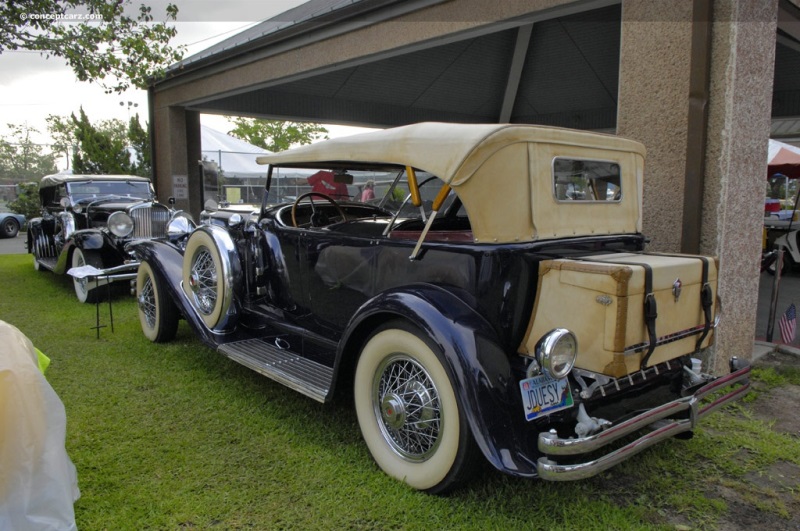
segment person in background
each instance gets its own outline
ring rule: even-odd
[[[365,185],[361,195],[361,201],[366,202],[375,198],[374,187],[374,181],[369,180]]]

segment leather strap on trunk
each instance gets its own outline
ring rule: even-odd
[[[614,260],[612,263],[644,268],[645,277],[645,290],[643,308],[644,317],[649,339],[649,343],[647,351],[641,361],[640,366],[641,369],[646,368],[648,362],[656,347],[657,342],[656,323],[658,315],[656,298],[653,289],[653,273],[652,268],[649,264],[629,262]]]
[[[702,344],[708,335],[711,328],[711,324],[712,318],[711,314],[713,303],[713,291],[708,283],[709,263],[707,257],[698,257],[702,262],[702,276],[701,299],[701,304],[704,314],[705,322],[703,331],[696,343],[695,349],[695,353],[699,352]]]

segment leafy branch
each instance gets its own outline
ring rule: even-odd
[[[131,0],[21,0],[12,2],[0,2],[0,52],[22,50],[37,51],[49,58],[53,56],[63,58],[81,81],[96,82],[108,92],[123,92],[132,86],[145,89],[149,79],[163,76],[167,67],[183,58],[184,47],[173,47],[168,44],[178,31],[167,22],[176,20],[178,9],[173,3],[167,5],[164,22],[156,22],[151,7],[140,5],[135,16],[129,16],[125,8],[131,5]]]

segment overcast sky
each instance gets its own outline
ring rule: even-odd
[[[147,116],[147,92],[142,90],[130,90],[122,94],[106,94],[98,85],[78,81],[72,71],[61,58],[53,57],[47,59],[33,52],[5,52],[0,55],[0,137],[8,133],[7,124],[27,124],[39,130],[38,142],[48,142],[45,119],[49,115],[68,115],[79,112],[81,105],[92,122],[114,118],[126,120],[138,111],[143,124]],[[177,26],[178,34],[172,43],[188,45],[187,57],[258,22],[272,17],[304,2],[303,0],[173,0],[179,9]],[[225,133],[230,128],[224,118],[202,115],[201,122]],[[167,2],[162,0],[135,0],[133,4],[145,3],[153,7],[153,13],[163,13]],[[358,131],[350,128],[329,127],[334,137]]]

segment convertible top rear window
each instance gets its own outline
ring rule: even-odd
[[[554,195],[558,201],[620,202],[621,197],[621,170],[618,163],[608,161],[586,160],[563,158],[556,158],[553,162],[553,177]]]

